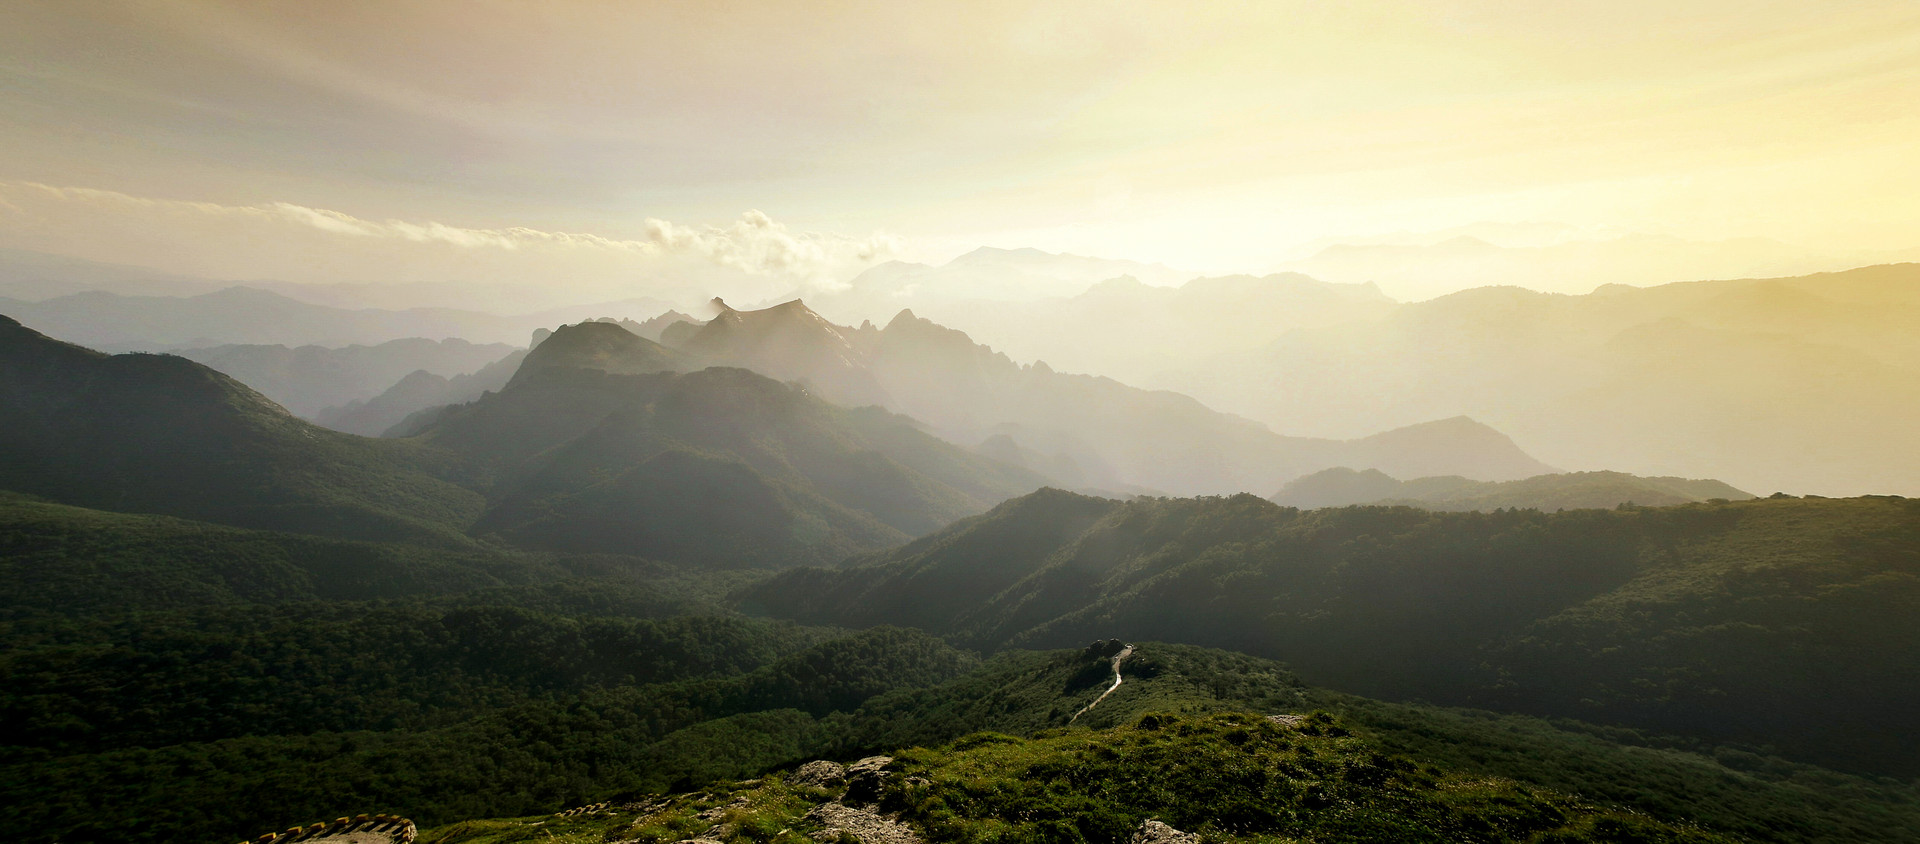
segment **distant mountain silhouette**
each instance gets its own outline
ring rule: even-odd
[[[404,435],[414,430],[403,424],[410,416],[435,407],[470,402],[491,391],[503,390],[529,358],[529,351],[523,349],[470,374],[444,377],[423,371],[414,371],[381,394],[366,400],[328,409],[314,418],[334,429],[370,436]],[[610,326],[643,336],[636,344],[624,334],[604,328],[577,327],[564,341],[534,358],[533,369],[549,366],[582,366],[620,372],[682,371],[691,365],[679,353],[653,345],[642,333],[676,325],[698,325],[682,314],[671,312],[643,323],[603,318],[581,326]],[[556,333],[543,328],[534,333],[533,347],[541,346]]]
[[[1128,641],[1181,641],[1285,658],[1300,677],[1360,693],[1619,724],[1728,742],[1763,741],[1787,756],[1901,777],[1912,776],[1920,743],[1905,726],[1920,695],[1920,673],[1911,660],[1920,502],[1895,498],[1747,500],[1626,509],[1449,513],[1402,507],[1291,509],[1251,496],[1113,501],[1048,489],[1017,499],[901,547],[851,559],[837,569],[790,569],[734,593],[740,608],[791,620],[857,627],[912,624],[964,647],[984,649],[1066,647],[1109,636]]]
[[[595,321],[563,326],[533,346],[508,384],[535,377],[547,369],[589,369],[615,374],[640,374],[658,372],[684,371],[692,367],[692,360],[686,355],[639,336],[616,323]]]
[[[1513,481],[1484,483],[1456,476],[1422,477],[1403,482],[1377,470],[1354,471],[1343,467],[1325,470],[1290,482],[1270,499],[1282,505],[1308,509],[1363,504],[1404,505],[1433,510],[1486,510],[1513,508],[1546,510],[1610,508],[1629,503],[1641,506],[1662,506],[1719,499],[1744,500],[1755,496],[1718,481],[1665,477],[1647,478],[1616,472],[1590,472],[1544,475]]]
[[[1270,489],[1300,475],[1339,465],[1357,465],[1404,473],[1451,473],[1491,480],[1514,479],[1552,471],[1496,431],[1463,419],[1348,442],[1282,437],[1251,421],[1216,412],[1183,395],[1135,389],[1110,379],[1058,373],[1043,363],[1023,366],[960,333],[903,311],[883,328],[836,326],[797,300],[755,312],[723,308],[721,316],[679,340],[677,348],[699,363],[739,366],[800,384],[826,400],[848,406],[877,404],[926,423],[934,434],[1021,464],[1076,489],[1211,494]]]
[[[1402,299],[1422,299],[1464,287],[1492,285],[1550,286],[1555,292],[1582,293],[1607,282],[1638,285],[1673,283],[1701,278],[1809,273],[1848,265],[1839,259],[1761,237],[1719,241],[1694,241],[1670,236],[1639,234],[1601,240],[1578,240],[1542,246],[1501,246],[1467,234],[1432,243],[1331,244],[1309,258],[1288,263],[1289,268],[1334,281],[1370,281],[1380,283]]]
[[[358,538],[460,543],[458,532],[479,513],[480,497],[427,473],[440,458],[412,443],[375,441],[330,431],[303,421],[232,378],[184,358],[167,355],[129,354],[111,356],[46,337],[0,316],[0,487],[93,508],[166,514],[242,526]]]
[[[1908,424],[1920,411],[1920,263],[1791,278],[1694,282],[1646,288],[1607,285],[1586,296],[1549,295],[1518,288],[1484,287],[1394,308],[1377,320],[1296,329],[1258,350],[1213,357],[1158,380],[1221,409],[1326,434],[1463,414],[1495,425],[1551,464],[1651,475],[1719,478],[1740,488],[1840,495],[1870,492],[1920,495],[1920,427]],[[1456,473],[1425,470],[1391,474],[1407,477]]]
[[[0,487],[86,507],[173,515],[240,526],[348,537],[465,545],[468,530],[528,547],[629,554],[672,561],[729,566],[834,562],[848,554],[892,545],[1041,486],[1043,478],[941,441],[885,410],[839,408],[796,388],[741,369],[711,368],[692,373],[628,374],[628,367],[673,367],[686,357],[606,322],[563,327],[530,352],[511,382],[497,393],[421,416],[412,439],[376,440],[331,431],[303,421],[228,376],[181,357],[145,354],[107,355],[50,339],[7,319],[0,329]]]
[[[1008,249],[981,247],[939,266],[890,260],[870,268],[853,278],[845,289],[814,296],[824,311],[866,320],[879,320],[902,309],[927,308],[939,303],[969,300],[990,300],[1006,303],[1078,295],[1097,282],[1125,275],[1157,285],[1175,284],[1196,275],[1159,264],[1051,253],[1032,248]]]
[[[915,304],[914,313],[945,325],[964,329],[971,337],[1019,360],[1045,360],[1061,370],[1102,374],[1138,386],[1165,386],[1163,374],[1211,356],[1263,346],[1295,328],[1375,320],[1394,309],[1395,303],[1372,284],[1332,284],[1293,272],[1262,276],[1238,275],[1194,278],[1176,286],[1155,286],[1130,275],[1107,278],[1072,297],[1016,302],[970,299]]]
[[[850,331],[830,323],[797,299],[774,307],[750,311],[736,310],[715,298],[720,314],[679,342],[678,348],[707,364],[748,368],[779,380],[803,382],[829,400],[842,405],[857,406],[883,403],[885,394],[865,364],[864,357]]]
[[[649,314],[677,306],[674,302],[646,296],[581,303],[578,290],[543,279],[504,283],[459,281],[351,282],[293,282],[264,279],[241,280],[183,276],[137,266],[115,264],[44,252],[0,248],[0,301],[29,304],[91,291],[119,297],[195,297],[238,286],[273,293],[299,302],[331,309],[391,311],[466,309],[485,302],[483,317],[504,314],[538,314],[534,324],[558,324],[610,314]],[[371,340],[289,339],[250,339],[231,336],[223,329],[206,335],[215,342],[341,345],[383,341],[412,335],[403,334]],[[483,338],[458,335],[477,342],[498,342],[525,335],[521,333]],[[117,349],[122,340],[107,341]],[[19,313],[10,305],[6,313]]]
[[[7,313],[37,331],[91,347],[118,350],[160,351],[231,344],[340,347],[378,344],[405,338],[461,338],[474,343],[521,343],[533,329],[608,315],[609,305],[583,305],[510,317],[453,308],[365,309],[314,304],[258,288],[237,286],[191,296],[130,296],[101,291],[82,292],[41,301],[6,303]],[[631,302],[629,313],[649,313],[660,305],[654,299]]]
[[[702,325],[701,321],[689,315],[671,309],[659,315],[630,326],[623,321],[622,326],[647,339],[657,342],[661,342],[666,331],[676,325],[685,324],[696,328]]]
[[[742,369],[718,367],[687,373],[633,374],[630,368],[671,365],[675,355],[610,323],[565,326],[534,349],[512,382],[497,394],[423,415],[409,424],[415,441],[450,451],[467,461],[490,503],[474,531],[532,547],[631,554],[668,560],[727,565],[779,565],[832,562],[851,553],[891,545],[1040,486],[1043,478],[953,446],[878,408],[848,409],[834,406],[800,389]]]
[[[503,389],[529,353],[522,348],[474,372],[444,377],[420,369],[410,373],[381,393],[371,398],[324,409],[314,416],[314,421],[331,429],[372,437],[383,436],[414,414],[431,408],[474,401],[486,393]]]
[[[140,267],[99,262],[67,256],[26,250],[0,248],[0,299],[11,300],[9,310],[18,305],[96,290],[127,295],[165,296],[187,296],[208,293],[232,285],[212,280],[188,277]]]
[[[471,373],[510,354],[514,348],[505,344],[475,344],[459,339],[433,340],[410,338],[370,346],[356,345],[338,349],[315,346],[287,347],[283,345],[229,345],[175,350],[171,353],[194,360],[236,378],[301,417],[312,419],[324,409],[357,401],[364,402],[385,391],[412,372],[424,371],[443,378]]]

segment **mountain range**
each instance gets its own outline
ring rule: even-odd
[[[1830,766],[1910,778],[1920,753],[1903,721],[1920,699],[1920,673],[1905,659],[1920,632],[1920,502],[1902,499],[1768,499],[1643,509],[1450,513],[1376,506],[1297,511],[1254,497],[1116,501],[1045,489],[889,551],[855,558],[837,568],[792,568],[740,591],[734,600],[746,609],[796,621],[850,625],[910,624],[975,648],[1058,647],[1100,636],[1189,642],[1286,660],[1306,681],[1370,695],[1576,718],[1751,744]]]
[[[1027,302],[934,305],[925,313],[1015,357],[1113,377],[1128,384],[1170,390],[1294,435],[1342,439],[1423,421],[1464,415],[1497,428],[1545,463],[1570,469],[1624,471],[1644,476],[1717,477],[1744,489],[1841,495],[1867,493],[1920,494],[1920,442],[1904,421],[1920,409],[1920,344],[1910,327],[1920,322],[1920,264],[1894,264],[1810,276],[1670,283],[1644,289],[1611,283],[1584,295],[1551,294],[1513,287],[1481,287],[1413,303],[1395,303],[1371,287],[1331,284],[1296,275],[1193,280],[1173,289],[1119,280],[1102,283],[1076,296]]]
[[[1439,241],[1330,244],[1308,257],[1286,263],[1287,268],[1333,281],[1364,281],[1380,284],[1402,300],[1423,300],[1459,289],[1480,286],[1517,285],[1561,293],[1583,293],[1605,284],[1644,286],[1711,278],[1790,276],[1891,259],[1891,255],[1825,255],[1764,237],[1704,242],[1663,235],[1634,234],[1611,238],[1567,240],[1536,245],[1501,245],[1465,232]]]
[[[1294,329],[1379,319],[1397,306],[1373,284],[1331,284],[1295,272],[1261,276],[1241,275],[1191,278],[1176,285],[1152,285],[1131,274],[1106,278],[1072,295],[1013,302],[984,299],[957,299],[915,304],[915,314],[955,327],[1017,360],[1044,360],[1062,370],[1103,374],[1137,386],[1161,386],[1168,371],[1215,356],[1259,347]],[[821,307],[838,314],[829,302]]]
[[[380,436],[397,427],[418,412],[435,407],[472,401],[504,388],[527,356],[527,349],[518,349],[472,372],[444,376],[417,368],[374,396],[323,408],[313,415],[313,421],[331,429],[366,436]]]
[[[456,338],[437,340],[409,338],[368,346],[358,345],[336,348],[309,345],[292,348],[282,345],[229,345],[171,350],[171,353],[206,365],[243,382],[302,418],[315,419],[326,409],[355,402],[363,403],[396,386],[403,378],[418,372],[444,379],[471,374],[510,355],[515,349],[507,344],[475,344]]]
[[[822,308],[850,319],[879,320],[904,309],[927,308],[938,304],[975,300],[1021,302],[1076,295],[1096,283],[1125,275],[1153,285],[1173,285],[1196,275],[1160,264],[1052,253],[1030,248],[1008,249],[981,247],[937,266],[899,261],[882,262],[856,275],[844,288],[811,293]]]
[[[835,325],[797,300],[757,311],[740,311],[718,303],[722,314],[700,327],[686,322],[664,336],[667,349],[688,355],[699,364],[737,366],[800,384],[831,402],[848,406],[876,404],[916,419],[940,437],[1021,465],[1074,487],[1190,495],[1272,488],[1273,484],[1331,466],[1356,465],[1409,474],[1458,474],[1490,480],[1513,479],[1551,471],[1497,432],[1464,417],[1417,425],[1356,440],[1340,441],[1280,436],[1254,422],[1216,412],[1181,394],[1137,389],[1106,378],[1057,372],[1043,362],[1023,366],[960,333],[903,311],[883,328],[867,323],[858,328]],[[645,354],[633,366],[653,366]]]
[[[1297,330],[1256,351],[1212,359],[1166,379],[1213,406],[1267,420],[1288,420],[1308,430],[1333,431],[1460,412],[1505,430],[1544,460],[1562,466],[1721,479],[1743,488],[1843,494],[1862,492],[1920,493],[1920,435],[1901,421],[1920,411],[1920,344],[1910,327],[1920,323],[1920,265],[1907,264],[1796,278],[1676,284],[1644,289],[1612,286],[1585,296],[1558,296],[1511,288],[1483,288],[1398,307],[1381,321]]]
[[[445,405],[466,403],[502,389],[510,382],[527,356],[527,349],[519,349],[470,373],[444,376],[423,370],[415,370],[375,396],[327,408],[314,415],[314,421],[333,429],[370,436],[379,436],[401,427],[402,423],[418,412]],[[603,317],[594,321],[615,323],[632,333],[657,342],[666,330],[681,323],[697,326],[700,321],[677,311],[671,310],[643,322]],[[533,345],[537,345],[554,332],[542,327],[533,333]]]
[[[1760,841],[1899,841],[1920,828],[1909,714],[1920,702],[1920,507],[1899,497],[1743,499],[1718,483],[1594,473],[1548,476],[1498,431],[1455,417],[1353,441],[1288,439],[1180,396],[1013,362],[957,332],[904,313],[883,326],[839,327],[798,304],[657,323],[660,343],[613,319],[544,332],[477,397],[413,413],[385,440],[334,432],[300,419],[230,376],[174,354],[100,354],[0,320],[0,721],[20,726],[0,742],[0,826],[23,842],[225,840],[359,811],[405,813],[443,844],[582,839],[798,844],[847,812],[878,811],[915,835],[1074,841],[1133,834],[1155,816],[1225,840]],[[1039,487],[1094,461],[1031,433],[1051,424],[1145,467],[1192,456],[1226,448],[1192,477],[1255,478],[1272,490],[1298,466],[1388,466],[1414,482],[1363,469],[1309,475],[1291,489],[1435,488],[1484,513],[1380,505],[1297,510],[1252,495],[1107,498]],[[1543,500],[1626,486],[1709,500],[1546,512]],[[804,761],[874,755],[858,784],[803,779]],[[1466,461],[1506,483],[1432,477]],[[936,437],[941,429],[992,431],[970,448]],[[890,410],[912,400],[937,424]]]
[[[1643,289],[1610,283],[1582,296],[1486,286],[1411,304],[1395,302],[1367,283],[1334,284],[1297,274],[1189,279],[1163,268],[1023,250],[981,250],[942,267],[884,268],[848,290],[947,291],[926,297],[846,298],[840,291],[809,296],[831,325],[890,324],[898,304],[1021,362],[1046,362],[1054,372],[1098,373],[1131,386],[1172,391],[1295,437],[1343,441],[1426,421],[1464,416],[1497,428],[1544,465],[1650,476],[1711,477],[1754,491],[1920,494],[1910,456],[1920,452],[1903,420],[1920,408],[1920,346],[1914,341],[1916,265],[1890,265],[1809,276],[1673,283]],[[108,350],[185,348],[229,344],[341,347],[415,337],[521,344],[531,331],[585,318],[628,319],[632,330],[676,348],[701,324],[681,308],[651,328],[639,321],[669,307],[639,300],[512,317],[449,309],[357,310],[320,306],[255,289],[209,291],[131,268],[66,266],[56,257],[9,254],[10,292],[34,297],[91,284],[90,292],[4,304],[0,309],[53,336]],[[833,401],[879,403],[929,422],[945,437],[1041,468],[1070,486],[1125,492],[1272,491],[1285,477],[1203,477],[1141,480],[1159,471],[1101,465],[1112,449],[1065,439],[1035,413],[1003,421],[1026,429],[1001,431],[940,415],[936,396],[909,404],[901,395],[860,394],[847,383]],[[371,433],[432,401],[476,398],[472,385],[452,389],[418,378],[352,430]],[[964,295],[966,273],[997,277],[1011,286],[999,300]],[[1315,460],[1280,468],[1296,474],[1353,463]],[[1457,472],[1377,466],[1399,478]],[[1366,248],[1441,248],[1423,242],[1372,244]],[[1488,251],[1466,240],[1445,248]]]
[[[685,357],[609,323],[591,322],[563,328],[536,347],[503,390],[415,421],[412,438],[384,441],[335,432],[301,420],[235,380],[182,357],[146,354],[108,355],[51,339],[9,320],[0,324],[1,488],[91,508],[181,516],[230,525],[359,539],[404,540],[466,547],[469,533],[534,548],[617,553],[726,566],[832,562],[849,553],[891,545],[1040,486],[1043,478],[938,440],[906,420],[875,408],[849,411],[746,370],[717,368],[675,375]],[[628,374],[650,353],[655,375]]]
[[[1369,504],[1414,506],[1434,510],[1490,510],[1512,508],[1546,510],[1612,508],[1620,505],[1663,506],[1720,499],[1741,501],[1755,496],[1718,481],[1675,478],[1645,478],[1617,472],[1592,472],[1544,475],[1507,482],[1479,482],[1456,476],[1425,477],[1402,481],[1377,470],[1356,471],[1339,466],[1291,481],[1270,498],[1277,504],[1305,509]]]
[[[715,367],[682,374],[686,357],[609,323],[589,322],[562,328],[535,347],[505,390],[472,403],[447,408],[420,422],[409,439],[461,455],[478,472],[491,504],[474,529],[527,545],[579,551],[613,551],[660,558],[776,565],[837,559],[856,550],[887,546],[1041,485],[1041,477],[939,441],[906,420],[875,408],[848,410],[827,403],[801,389],[740,369]]]
[[[81,344],[116,351],[158,351],[223,345],[344,346],[379,344],[409,338],[462,339],[475,344],[522,343],[536,329],[609,315],[651,315],[669,306],[654,300],[580,305],[512,317],[458,308],[432,307],[400,309],[346,308],[308,303],[277,292],[251,287],[234,286],[190,296],[126,295],[103,291],[86,291],[38,301],[0,299],[0,311],[37,330]]]
[[[0,470],[0,487],[92,508],[166,514],[241,526],[368,539],[399,539],[464,544],[458,530],[480,513],[481,497],[437,476],[438,457],[408,442],[373,440],[331,431],[299,419],[240,382],[187,359],[169,355],[127,354],[111,356],[46,337],[0,316]]]

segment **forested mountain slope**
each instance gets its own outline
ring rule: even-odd
[[[593,369],[636,372],[715,365],[743,367],[780,380],[797,382],[826,400],[849,407],[879,405],[921,421],[937,436],[1024,465],[1070,487],[1118,491],[1157,490],[1188,494],[1267,490],[1300,475],[1337,465],[1372,467],[1408,475],[1450,473],[1491,480],[1522,478],[1550,470],[1497,431],[1464,418],[1443,420],[1349,441],[1280,436],[1255,422],[1214,411],[1181,394],[1137,389],[1106,378],[1059,373],[1042,363],[1022,366],[959,333],[903,311],[883,328],[836,326],[797,300],[755,312],[726,308],[711,322],[662,335],[666,347],[686,357],[673,362],[641,337],[622,341],[611,336],[617,325],[601,324]]]
[[[993,770],[976,770],[971,800],[998,793],[1011,823],[1048,817],[1096,826],[1159,800],[1189,826],[1244,822],[1231,795],[1256,795],[1277,828],[1406,830],[1463,823],[1491,842],[1564,826],[1573,840],[1620,840],[1587,830],[1634,830],[1645,840],[1882,841],[1920,827],[1920,809],[1910,791],[1749,755],[1750,771],[1630,735],[1500,716],[1378,704],[1305,687],[1279,663],[1187,646],[1141,642],[1121,668],[1127,682],[1070,728],[1068,718],[1110,684],[1109,651],[1008,652],[983,662],[918,633],[884,629],[853,635],[724,619],[569,619],[497,606],[446,610],[343,606],[265,613],[158,616],[40,630],[41,646],[0,655],[0,710],[47,727],[23,734],[0,756],[1,817],[31,841],[165,841],[186,834],[233,837],[361,809],[398,812],[430,826],[507,814],[543,814],[604,799],[632,800],[662,789],[682,792],[818,758],[850,759],[880,750],[939,767],[987,747]],[[1153,766],[1183,785],[1106,793],[1101,802],[1054,803],[1092,782],[1119,786],[1145,732],[1181,743]],[[898,806],[914,824],[942,823],[924,802]],[[146,666],[184,658],[197,667],[160,676]],[[174,770],[169,789],[155,790],[139,771]],[[957,823],[981,805],[945,797]],[[448,830],[515,830],[520,824],[463,823]],[[548,816],[542,824],[558,836],[573,828]],[[1245,772],[1276,765],[1277,775],[1247,779]],[[661,832],[635,828],[642,840],[663,840]]]
[[[563,329],[537,347],[506,390],[422,420],[415,441],[459,455],[472,470],[472,483],[487,492],[490,505],[474,529],[522,545],[568,551],[612,552],[729,566],[835,562],[850,553],[887,547],[1041,486],[1041,477],[940,441],[907,420],[877,408],[845,409],[819,400],[805,390],[740,369],[712,368],[690,373],[622,374],[642,365],[671,367],[676,355],[611,324],[588,323]]]
[[[478,589],[549,582],[571,575],[574,567],[553,559],[498,550],[433,548],[410,544],[355,541],[292,533],[245,529],[166,516],[109,512],[40,501],[14,493],[0,492],[0,620],[42,613],[77,615],[112,612],[161,611],[224,605],[265,605],[312,600],[362,600],[459,593]]]
[[[363,401],[353,401],[323,409],[314,416],[315,421],[333,429],[365,436],[381,436],[398,427],[413,414],[432,408],[469,402],[504,388],[526,357],[527,350],[517,350],[473,372],[446,377],[422,370],[411,372],[378,394]]]
[[[1455,513],[1371,506],[1301,512],[1252,497],[1112,502],[1047,489],[889,552],[850,560],[843,568],[791,570],[739,594],[740,606],[782,617],[850,624],[914,623],[972,646],[1058,646],[1105,634],[1203,644],[1285,659],[1310,681],[1361,693],[1509,708],[1751,743],[1826,764],[1912,777],[1920,753],[1903,715],[1920,703],[1920,502],[1901,499],[1769,500],[1606,511]]]
[[[481,497],[437,477],[441,457],[412,443],[375,441],[335,432],[304,422],[233,379],[180,357],[142,354],[107,355],[51,339],[0,316],[0,487],[87,507],[174,515],[243,526],[368,539],[460,542],[458,533],[480,513]]]

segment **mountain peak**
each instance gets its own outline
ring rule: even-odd
[[[758,312],[763,313],[796,314],[800,313],[809,314],[817,314],[805,304],[803,300],[798,297],[789,301],[774,305]]]
[[[885,326],[885,330],[889,331],[925,323],[931,324],[931,321],[917,316],[911,309],[902,309]]]
[[[1379,469],[1397,478],[1455,475],[1484,475],[1473,479],[1490,481],[1513,480],[1560,471],[1526,454],[1506,433],[1464,415],[1405,426],[1349,442],[1355,456],[1361,457],[1366,466]]]
[[[586,321],[562,326],[533,348],[509,382],[509,386],[522,382],[533,373],[550,369],[594,369],[616,374],[637,374],[686,369],[683,356],[659,344],[638,335],[615,322]]]
[[[1011,258],[1020,259],[1035,259],[1057,257],[1054,253],[1049,253],[1033,247],[1026,247],[1010,249],[982,246],[954,259],[949,263],[962,264]]]

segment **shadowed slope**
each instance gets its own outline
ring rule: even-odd
[[[421,439],[467,457],[492,504],[475,529],[538,547],[632,553],[713,564],[777,565],[832,562],[853,552],[893,545],[1041,485],[1038,476],[956,448],[917,429],[910,421],[875,408],[853,410],[832,406],[801,389],[741,369],[713,368],[686,374],[612,374],[595,366],[566,365],[550,362],[521,372],[506,390],[467,405],[449,408],[423,425]],[[569,335],[557,334],[535,350],[534,358]],[[616,358],[587,360],[591,364],[624,365]]]
[[[479,497],[426,473],[442,458],[414,444],[376,441],[338,433],[304,422],[229,377],[180,357],[137,354],[110,356],[47,338],[0,316],[0,486],[93,508],[167,514],[250,527],[361,538],[452,541],[479,511]]]
[[[687,356],[638,335],[612,322],[583,322],[576,324],[563,326],[533,347],[510,381],[510,385],[547,369],[558,368],[589,369],[616,374],[640,374],[658,372],[685,371],[693,367]]]
[[[783,617],[846,624],[911,623],[974,646],[1060,646],[1103,636],[1181,641],[1285,658],[1307,679],[1355,692],[1511,708],[1765,745],[1822,764],[1911,777],[1920,754],[1903,725],[1920,694],[1920,502],[1896,499],[1768,500],[1609,510],[1443,513],[1404,508],[1358,507],[1300,511],[1250,497],[1109,502],[1045,490],[898,549],[850,561],[841,569],[788,571],[739,593],[741,606]]]
[[[704,362],[745,367],[779,379],[799,382],[829,401],[850,406],[877,404],[925,422],[939,436],[1021,464],[1067,487],[1105,491],[1213,494],[1270,489],[1294,477],[1337,465],[1362,465],[1399,473],[1441,471],[1492,480],[1512,479],[1551,471],[1498,432],[1463,418],[1351,442],[1281,436],[1253,421],[1215,411],[1179,393],[1142,390],[1105,378],[1056,372],[1044,363],[1021,365],[958,332],[902,311],[882,329],[868,324],[856,329],[833,325],[797,300],[759,311],[726,310],[709,324],[673,340],[678,349]]]

